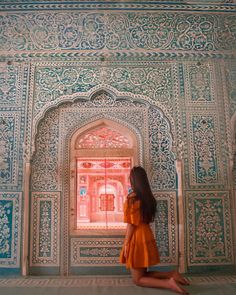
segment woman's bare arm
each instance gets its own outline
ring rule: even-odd
[[[127,226],[126,230],[125,243],[129,244],[127,243],[129,243],[131,239],[135,229],[135,225],[131,224],[128,223]]]
[[[127,253],[129,245],[131,239],[135,229],[135,225],[129,224],[127,224],[125,239],[124,248],[124,256],[127,257]]]

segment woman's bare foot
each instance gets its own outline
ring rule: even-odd
[[[189,294],[187,291],[179,286],[178,285],[173,277],[169,279],[169,285],[171,290],[178,293],[186,295]]]
[[[183,285],[190,285],[190,282],[185,278],[177,271],[173,271],[173,275],[172,276],[176,282],[177,282]]]

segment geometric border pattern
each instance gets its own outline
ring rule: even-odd
[[[146,1],[147,0],[134,1],[136,0],[117,2],[119,1],[114,1],[116,5],[111,5],[112,1],[108,4],[104,1],[99,2],[95,0],[83,1],[74,1],[74,2],[67,0],[62,1],[60,0],[53,1],[47,0],[41,0],[39,5],[37,1],[30,2],[26,0],[22,1],[17,1],[9,0],[4,2],[0,6],[0,10],[5,11],[16,11],[37,10],[48,10],[57,9],[66,10],[70,9],[77,10],[121,10],[130,9],[138,11],[142,11],[145,9],[149,9],[153,11],[163,10],[170,11],[184,11],[182,10],[193,12],[193,11],[218,12],[235,12],[235,0],[209,1],[205,0],[197,1],[193,1],[173,0],[167,1],[163,0],[157,1],[152,0]],[[225,4],[232,4],[230,5],[223,5]]]
[[[186,206],[188,219],[187,230],[188,261],[189,266],[194,265],[224,265],[233,263],[232,233],[231,224],[231,220],[229,196],[229,192],[192,192],[188,191],[186,195]],[[196,239],[200,235],[200,242]],[[212,228],[213,224],[215,228]]]
[[[59,266],[60,232],[60,192],[33,192],[32,195],[31,215],[33,220],[33,224],[31,228],[31,245],[30,266]]]
[[[36,278],[30,277],[22,278],[0,279],[0,287],[8,288],[15,287],[26,287],[24,288],[33,287],[69,287],[67,288],[74,287],[102,287],[102,286],[106,287],[110,286],[114,288],[118,288],[126,286],[134,286],[132,279],[127,275],[123,275],[115,276],[111,275],[107,276],[95,276],[97,275],[90,276],[84,275],[82,276],[78,276],[75,278],[67,277],[69,278]],[[236,283],[236,275],[206,276],[208,275],[200,276],[194,276],[188,275],[184,277],[186,277],[191,283],[195,285],[216,284],[227,284]],[[82,293],[85,294],[86,290]],[[87,294],[90,292],[87,290]]]
[[[89,236],[87,237],[71,238],[71,266],[81,266],[79,267],[88,266],[120,266],[119,260],[119,256],[124,242],[124,237],[112,237],[108,236],[108,237],[101,236],[93,237]]]
[[[12,213],[11,220],[10,225],[11,223],[11,228],[8,228],[11,234],[11,254],[10,258],[1,258],[0,261],[0,268],[3,267],[13,268],[21,266],[20,265],[20,255],[21,233],[21,211],[22,193],[20,192],[1,192],[0,195],[0,202],[3,201],[11,201],[12,203]]]

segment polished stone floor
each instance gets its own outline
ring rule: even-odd
[[[170,295],[175,293],[170,291],[161,289],[157,289],[141,288],[133,285],[131,278],[128,276],[86,276],[62,278],[58,277],[31,277],[24,278],[0,278],[0,294],[3,295],[52,295],[126,295]],[[186,288],[190,294],[219,295],[236,295],[236,275],[214,275],[210,276],[204,275],[194,275],[186,277],[192,282],[190,286]]]

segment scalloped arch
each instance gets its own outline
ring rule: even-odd
[[[167,120],[170,128],[170,132],[172,136],[172,143],[173,149],[175,149],[176,143],[176,130],[174,121],[170,113],[160,102],[154,101],[150,98],[144,95],[135,94],[128,92],[120,92],[115,88],[109,85],[105,84],[101,84],[94,87],[87,92],[83,93],[75,93],[71,95],[65,95],[60,97],[52,103],[47,103],[44,107],[33,120],[32,128],[31,149],[31,157],[35,151],[35,140],[37,136],[38,131],[38,127],[40,123],[43,119],[47,113],[63,104],[68,103],[73,103],[77,101],[81,101],[88,102],[93,100],[98,94],[103,92],[107,93],[112,97],[114,102],[121,100],[127,100],[133,102],[138,102],[148,106],[153,106],[157,108]]]

